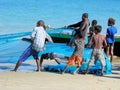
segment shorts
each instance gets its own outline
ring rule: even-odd
[[[110,46],[114,46],[114,43],[107,43],[108,48]]]
[[[78,63],[78,67],[80,67],[82,63],[82,57],[80,56],[74,56],[74,55],[70,57],[67,64],[70,65],[75,65],[76,61]]]
[[[106,64],[104,56],[104,50],[94,49],[92,53],[91,59],[89,64],[91,65],[95,64],[97,60],[100,60],[100,62],[103,68]]]
[[[31,44],[23,53],[20,57],[19,60],[20,61],[24,62],[26,59],[32,55],[34,59],[39,59],[38,56],[39,52],[35,52],[37,51],[33,50]]]

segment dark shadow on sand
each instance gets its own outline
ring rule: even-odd
[[[120,75],[120,71],[119,73],[117,72],[112,72],[112,74],[115,74]]]
[[[57,71],[51,71],[43,70],[40,72],[47,72],[57,74],[62,75],[61,72]]]
[[[116,70],[120,71],[120,66],[117,64],[115,64],[112,70]]]
[[[119,66],[120,64],[114,64],[114,66],[112,67],[112,74],[114,74],[111,76],[110,74],[109,76],[103,76],[108,78],[120,79],[120,66]],[[113,76],[114,75],[114,76]]]
[[[108,78],[120,79],[120,76],[102,76]]]

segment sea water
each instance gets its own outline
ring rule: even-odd
[[[56,28],[60,28],[66,25],[68,25],[74,23],[75,23],[81,20],[81,15],[86,12],[89,14],[89,19],[91,22],[94,18],[95,19],[98,21],[98,24],[102,25],[103,28],[102,33],[105,34],[106,32],[107,25],[107,21],[109,17],[112,17],[116,19],[116,26],[118,29],[118,34],[120,34],[120,30],[119,32],[120,26],[120,10],[119,3],[120,5],[120,0],[0,0],[0,35],[3,35],[1,36],[0,37],[0,62],[17,62],[17,61],[19,57],[22,53],[30,44],[31,43],[23,41],[20,39],[25,35],[27,34],[23,32],[31,32],[36,25],[36,22],[41,19],[44,20],[46,25],[50,24],[50,26]],[[40,54],[48,52],[54,52],[63,53],[67,55],[71,55],[73,50],[73,48],[71,48],[65,45],[66,44],[62,44],[58,43],[60,44],[48,44],[46,45],[46,49],[45,51],[40,53]],[[19,36],[20,34],[16,34],[18,35],[18,37],[14,37],[15,34],[12,35],[12,33],[21,33],[24,35],[23,36]],[[6,37],[6,34],[11,34],[11,37]],[[33,59],[31,56],[29,59]],[[3,38],[4,36],[4,40]]]
[[[16,33],[21,32],[25,32],[32,31],[33,27],[37,26],[36,25],[36,22],[41,19],[44,20],[46,25],[48,25],[48,24],[52,27],[59,28],[64,26],[67,25],[75,23],[81,20],[81,15],[86,12],[89,14],[89,19],[91,22],[94,18],[95,19],[98,21],[98,24],[102,25],[103,28],[102,33],[104,34],[106,33],[107,23],[108,18],[111,17],[115,18],[116,22],[116,26],[118,29],[118,34],[120,34],[120,30],[119,32],[120,26],[120,10],[119,3],[120,5],[120,0],[0,0],[0,34]]]

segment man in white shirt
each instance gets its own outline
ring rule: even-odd
[[[32,55],[36,61],[37,66],[37,70],[35,70],[39,72],[40,71],[40,67],[39,58],[38,56],[39,52],[44,50],[45,44],[45,40],[46,38],[49,42],[53,42],[51,37],[47,34],[44,28],[44,22],[41,20],[37,22],[37,25],[34,29],[31,36],[32,42],[32,43],[23,53],[20,57],[14,69],[15,70],[11,70],[16,72],[18,68],[22,63],[23,62],[30,56]]]

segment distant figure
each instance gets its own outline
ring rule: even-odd
[[[108,26],[106,35],[107,45],[108,43],[107,51],[107,55],[108,57],[110,53],[110,61],[112,62],[113,61],[113,57],[114,53],[113,54],[114,48],[114,44],[115,40],[114,37],[117,32],[117,30],[115,26],[114,28],[115,20],[116,19],[110,18],[108,20]]]
[[[91,27],[89,29],[89,38],[91,39],[92,36],[95,35],[94,30],[94,28],[97,24],[97,20],[93,20],[92,23]]]
[[[76,38],[78,39],[74,39],[73,44],[75,45],[75,49],[71,57],[68,58],[68,62],[66,66],[62,72],[63,75],[67,69],[70,65],[75,65],[76,61],[77,63],[78,64],[76,70],[72,73],[75,74],[77,72],[80,67],[82,63],[82,59],[84,51],[85,40],[82,38]]]
[[[44,27],[48,30],[52,28],[51,27],[50,24],[49,24]]]
[[[72,25],[67,26],[65,27],[74,29],[73,34],[70,40],[69,44],[70,46],[73,41],[73,39],[74,39],[78,37],[80,37],[84,39],[85,41],[86,38],[87,30],[90,24],[88,17],[88,14],[87,13],[83,13],[82,17],[82,21],[81,21],[77,23]]]
[[[44,21],[40,20],[41,21],[38,21],[36,26],[33,31],[31,37],[32,43],[23,53],[20,57],[14,69],[15,70],[11,70],[16,72],[18,68],[22,63],[23,62],[30,56],[33,56],[36,61],[37,66],[37,70],[35,70],[39,72],[40,70],[40,65],[38,56],[39,52],[44,50],[45,44],[45,40],[47,37],[48,41],[53,42],[51,38],[46,32],[44,29]]]
[[[87,74],[88,73],[89,65],[93,63],[90,63],[92,62],[96,63],[96,60],[100,60],[102,68],[102,74],[100,75],[104,75],[104,67],[106,64],[105,60],[104,55],[103,45],[107,46],[107,44],[105,39],[100,33],[102,29],[103,28],[99,25],[95,26],[95,35],[93,36],[88,44],[89,45],[95,44],[94,45],[92,54],[91,59],[89,63],[85,74]]]

